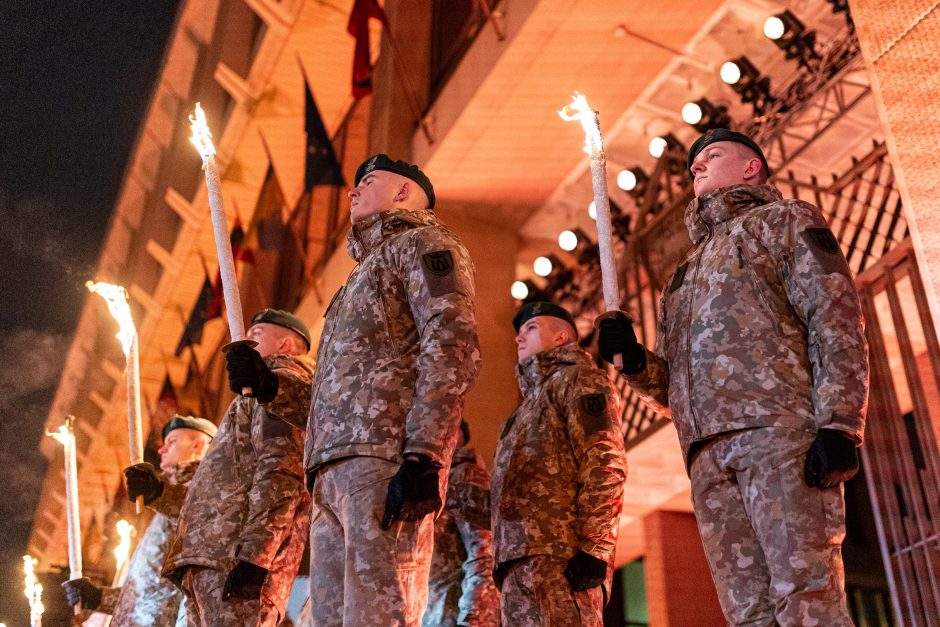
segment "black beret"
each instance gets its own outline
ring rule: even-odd
[[[291,313],[283,310],[268,308],[257,313],[252,317],[249,327],[259,323],[268,323],[284,327],[297,333],[306,341],[308,352],[311,347],[311,337],[307,326],[298,317]]]
[[[429,202],[429,208],[435,208],[435,196],[433,186],[427,176],[415,165],[410,164],[402,160],[394,161],[385,154],[377,154],[364,161],[356,170],[354,181],[356,187],[365,175],[376,170],[382,170],[392,172],[413,180],[424,190]]]
[[[213,438],[216,436],[217,428],[211,421],[200,417],[174,415],[164,426],[162,432],[162,437],[164,442],[170,432],[177,429],[189,429],[198,431],[206,434]]]
[[[575,322],[573,318],[569,312],[563,308],[555,304],[543,301],[534,301],[523,304],[513,319],[513,325],[517,333],[523,324],[530,319],[541,316],[548,316],[561,319],[569,323],[577,330]]]
[[[691,169],[694,160],[697,155],[709,145],[717,142],[728,141],[745,145],[754,151],[761,161],[766,172],[769,176],[770,170],[763,152],[759,145],[749,137],[743,134],[723,128],[715,128],[706,132],[693,143],[689,151],[687,161],[687,165],[691,179],[695,181]]]

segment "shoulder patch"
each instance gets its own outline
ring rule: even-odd
[[[265,441],[276,438],[289,438],[295,435],[295,428],[284,420],[270,415],[267,411],[262,410],[261,431],[261,439]]]
[[[582,425],[586,436],[588,436],[607,428],[608,422],[606,414],[607,406],[607,400],[605,394],[595,393],[582,395],[579,400]]]
[[[827,274],[838,273],[850,276],[850,271],[847,263],[843,256],[837,240],[829,228],[823,227],[809,227],[800,232],[802,238],[823,270]]]
[[[681,286],[688,268],[688,262],[685,262],[677,268],[673,276],[669,289],[670,293],[674,292],[680,288]]]
[[[450,250],[441,250],[426,253],[422,255],[422,268],[431,296],[436,297],[456,291],[456,282],[454,274],[454,259]]]

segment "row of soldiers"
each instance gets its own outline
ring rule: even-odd
[[[253,317],[248,334],[256,346],[236,345],[225,354],[230,386],[236,394],[216,433],[199,418],[175,418],[164,431],[162,474],[145,464],[125,469],[129,498],[141,495],[167,528],[164,553],[151,559],[166,591],[170,583],[183,592],[183,614],[162,615],[142,592],[124,588],[134,611],[114,620],[119,625],[278,625],[309,532],[310,572],[309,619],[313,625],[562,625],[600,625],[610,589],[626,473],[620,402],[608,376],[581,347],[571,313],[548,301],[524,304],[514,318],[521,403],[501,428],[491,483],[484,465],[471,448],[462,406],[482,364],[475,325],[473,265],[460,240],[434,215],[434,188],[419,167],[379,154],[359,165],[351,192],[348,251],[358,265],[327,307],[314,368],[308,328],[291,313],[268,309]],[[689,169],[696,195],[685,216],[693,246],[663,290],[655,350],[640,346],[628,317],[618,312],[598,319],[598,350],[604,360],[622,362],[621,375],[651,406],[675,421],[692,482],[693,503],[718,595],[729,624],[848,625],[840,552],[844,526],[841,483],[856,471],[867,395],[866,345],[851,274],[821,215],[809,204],[785,200],[766,182],[769,171],[761,149],[744,135],[721,129],[702,136],[689,151]],[[188,483],[170,469],[174,434],[188,432],[213,439]],[[65,583],[71,601],[104,607],[106,595],[85,579]]]

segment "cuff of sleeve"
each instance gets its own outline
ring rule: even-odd
[[[609,562],[614,552],[614,547],[607,548],[607,546],[587,541],[583,541],[579,544],[578,549],[592,556],[605,562]]]
[[[447,465],[441,454],[440,448],[423,442],[408,442],[402,454],[405,457],[411,455],[420,455],[429,459],[433,465],[439,468],[443,468]]]
[[[833,415],[827,423],[819,425],[819,429],[827,429],[839,431],[856,442],[857,447],[861,445],[863,441],[863,420],[857,417],[851,418]]]
[[[267,555],[265,551],[251,550],[250,547],[241,546],[236,550],[235,559],[238,561],[248,562],[265,569],[269,571],[273,563],[273,556]]]

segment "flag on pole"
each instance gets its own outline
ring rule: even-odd
[[[364,97],[372,93],[372,80],[373,66],[371,62],[371,55],[369,29],[369,19],[379,19],[385,27],[389,26],[385,12],[376,0],[356,0],[350,15],[347,30],[355,39],[352,80],[352,93],[355,100]]]
[[[327,185],[345,186],[340,166],[331,141],[321,117],[315,99],[305,75],[304,79],[305,93],[305,106],[306,156],[304,192],[310,192],[314,186]]]
[[[175,352],[176,357],[180,356],[187,346],[200,345],[203,333],[206,322],[222,315],[224,301],[221,278],[217,271],[214,281],[209,278],[209,273],[203,259],[203,266],[205,278],[198,297],[185,326],[184,330]],[[243,245],[245,235],[239,219],[237,217],[230,236],[233,257],[234,261],[242,261],[246,263],[254,263],[254,257],[252,251]]]

